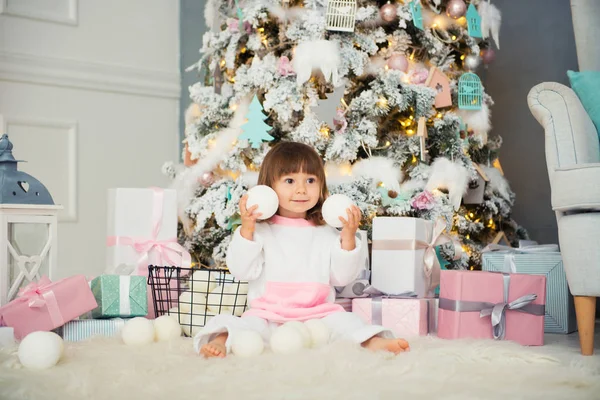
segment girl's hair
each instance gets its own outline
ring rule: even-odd
[[[323,219],[321,210],[324,202],[328,195],[325,173],[323,163],[319,155],[311,146],[296,142],[280,142],[273,147],[267,154],[261,166],[258,179],[258,184],[273,187],[276,181],[284,175],[301,172],[316,176],[321,186],[319,199],[317,203],[314,207],[307,211],[306,219],[312,222],[316,225],[322,225],[325,223]]]

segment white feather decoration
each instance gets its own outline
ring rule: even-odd
[[[437,158],[431,166],[431,173],[425,189],[431,191],[438,189],[447,189],[450,202],[456,211],[460,206],[463,194],[467,191],[469,176],[468,170],[461,164],[457,162],[453,162],[446,158]]]
[[[248,171],[241,174],[240,179],[249,187],[253,187],[257,185],[258,183],[259,172],[253,171]]]
[[[499,170],[493,167],[488,167],[482,166],[483,170],[489,179],[488,186],[492,191],[494,193],[498,195],[509,202],[511,198],[511,192],[508,181],[504,177]]]
[[[464,123],[468,125],[468,129],[472,129],[474,132],[474,134],[481,137],[484,143],[488,142],[487,141],[487,133],[492,129],[491,122],[491,113],[488,104],[484,101],[480,110],[470,110],[458,109],[456,112],[462,119]]]
[[[197,104],[195,103],[191,103],[188,107],[185,112],[185,118],[184,116],[185,126],[187,127],[194,123],[201,115],[202,117],[202,111],[201,107]]]
[[[219,10],[218,0],[207,0],[204,13],[206,26],[208,26],[213,32],[217,32],[221,29],[219,29],[221,21],[220,21],[218,8]]]
[[[358,161],[353,165],[352,174],[355,177],[371,178],[375,186],[380,182],[384,184],[386,188],[396,191],[400,191],[400,182],[402,178],[402,172],[400,167],[394,164],[393,160],[389,158],[375,156]]]
[[[491,35],[498,49],[500,49],[499,42],[499,33],[501,22],[501,12],[493,5],[489,1],[481,1],[478,8],[478,11],[481,17],[481,29],[483,38],[486,38]]]
[[[338,69],[340,62],[339,48],[336,42],[325,40],[317,40],[315,41],[306,41],[301,43],[296,47],[292,63],[294,70],[297,75],[297,84],[301,85],[310,79],[313,70],[320,69],[326,80],[334,84],[334,86],[338,86],[339,82],[339,76]]]
[[[273,4],[267,6],[268,11],[274,16],[278,19],[283,22],[289,22],[302,16],[302,14],[306,13],[306,9],[299,7],[294,7],[288,8],[277,4]]]
[[[216,133],[213,147],[206,157],[199,159],[195,165],[187,168],[181,168],[171,184],[171,188],[176,190],[177,194],[178,210],[178,215],[186,233],[191,234],[192,223],[185,214],[185,210],[194,197],[199,184],[198,181],[203,174],[214,170],[221,161],[224,160],[236,140],[241,133],[241,127],[245,122],[250,102],[250,98],[246,97],[239,104],[228,126]]]

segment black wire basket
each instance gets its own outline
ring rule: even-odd
[[[148,270],[148,284],[152,292],[152,301],[156,317],[164,315],[173,315],[177,317],[185,335],[193,337],[210,319],[219,314],[226,314],[240,316],[247,310],[247,301],[248,283],[236,280],[226,271],[219,269],[197,269],[149,265]]]

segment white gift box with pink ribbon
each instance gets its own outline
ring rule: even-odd
[[[434,297],[434,290],[439,285],[440,265],[435,252],[435,247],[448,242],[453,242],[455,249],[455,259],[461,256],[460,245],[445,234],[446,223],[441,219],[434,222],[418,218],[402,217],[376,217],[373,221],[371,283],[374,288],[389,295],[408,295],[420,298],[429,297]]]
[[[176,191],[171,189],[149,188],[118,188],[108,190],[107,264],[106,269],[107,273],[147,275],[148,265],[190,267],[191,262],[189,253],[177,242],[177,206]]]

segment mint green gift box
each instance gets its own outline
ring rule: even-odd
[[[92,280],[91,285],[91,289],[99,306],[93,310],[91,314],[92,318],[104,318],[127,317],[146,316],[148,312],[146,277],[140,276],[106,275],[102,275]]]

